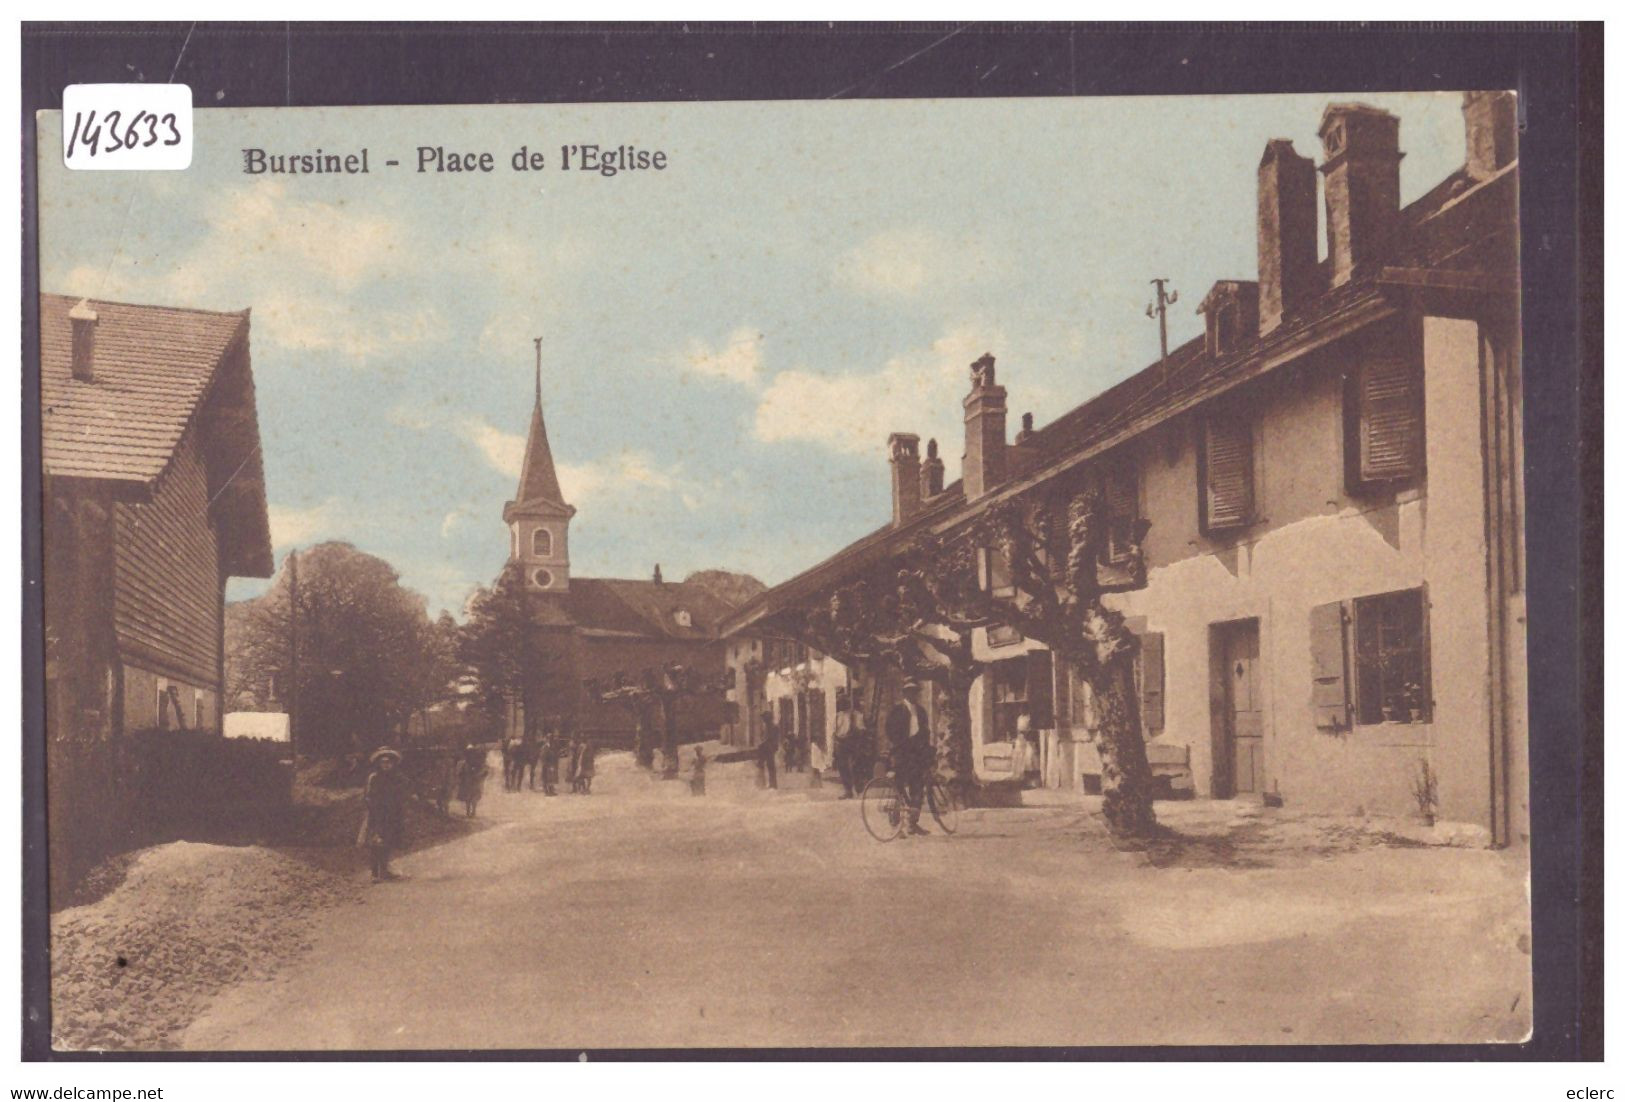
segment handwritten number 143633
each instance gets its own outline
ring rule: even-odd
[[[81,144],[93,156],[99,153],[112,153],[122,149],[147,148],[157,144],[172,146],[181,144],[182,140],[175,113],[159,115],[146,111],[139,111],[126,118],[121,111],[111,110],[99,121],[95,109],[85,113],[76,113],[67,152],[70,158]]]

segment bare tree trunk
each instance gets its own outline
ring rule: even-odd
[[[1145,838],[1155,831],[1156,819],[1152,804],[1152,779],[1141,731],[1138,696],[1134,686],[1132,649],[1123,649],[1100,667],[1096,677],[1089,679],[1099,728],[1098,750],[1102,768],[1103,812],[1112,835],[1127,838]]]
[[[676,722],[676,699],[664,697],[661,701],[661,711],[663,730],[664,779],[675,779],[678,775],[678,734]]]

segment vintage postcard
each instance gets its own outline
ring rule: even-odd
[[[1517,94],[1495,86],[1450,92],[307,108],[206,107],[185,118],[48,110],[37,117],[51,1042],[59,1052],[1415,1044],[1521,1042],[1531,1034],[1530,794]],[[111,146],[178,151],[185,126],[189,161],[166,170],[96,171]]]

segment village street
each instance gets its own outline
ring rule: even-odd
[[[399,860],[407,881],[379,886],[325,913],[313,948],[274,977],[225,991],[182,1038],[187,1049],[603,1048],[608,1047],[1450,1042],[1520,1039],[1529,1020],[1527,915],[1519,856],[1484,850],[1380,845],[1340,827],[1270,828],[1267,813],[1208,803],[1165,806],[1164,818],[1231,837],[1153,858],[1112,848],[1086,802],[967,813],[959,834],[878,844],[863,831],[856,806],[791,776],[789,792],[757,792],[749,766],[712,767],[709,796],[693,799],[686,783],[654,783],[615,753],[603,757],[592,797],[504,793],[495,778],[480,811],[489,829]]]

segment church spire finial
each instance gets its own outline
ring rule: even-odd
[[[543,336],[536,336],[534,340],[536,351],[535,380],[535,404],[539,407],[541,403],[541,351],[543,340]]]

